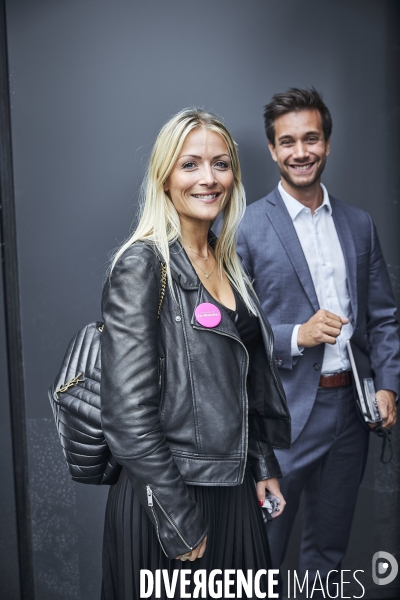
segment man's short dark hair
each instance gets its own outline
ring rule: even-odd
[[[275,94],[272,98],[271,102],[265,106],[264,117],[266,134],[269,141],[272,145],[275,145],[275,129],[274,125],[277,117],[292,112],[298,112],[304,110],[318,110],[321,116],[323,129],[325,140],[330,138],[332,130],[332,118],[329,110],[323,101],[322,95],[317,92],[314,87],[307,89],[291,88],[286,92]]]

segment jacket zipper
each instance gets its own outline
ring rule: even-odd
[[[160,401],[159,410],[160,414],[161,414],[164,401],[163,378],[164,380],[163,374],[164,376],[164,357],[159,357],[159,377],[158,381],[159,383]]]
[[[244,389],[246,404],[246,425],[245,448],[245,457],[241,477],[241,483],[243,483],[246,465],[247,461],[248,441],[248,405],[247,384],[247,380],[249,364],[249,357],[248,352],[246,348],[242,342],[237,338],[228,334],[220,332],[215,330],[210,330],[214,333],[230,338],[238,342],[242,346],[245,351],[247,359],[246,362],[246,369],[245,378]],[[205,329],[192,325],[193,328],[199,330],[204,331]]]
[[[163,367],[163,363],[164,359],[161,357],[159,357],[159,388],[161,391],[162,385],[162,381]]]
[[[155,495],[149,485],[146,486],[147,494],[148,504],[151,508],[157,525],[157,533],[160,544],[165,554],[166,553],[162,544],[160,538],[158,527],[158,522],[153,506],[153,499],[154,499],[166,518],[174,529],[182,541],[188,549],[193,550],[194,547],[190,546],[184,539],[179,531],[171,519],[168,515]]]
[[[165,555],[168,557],[168,556],[162,543],[160,537],[158,520],[154,510],[153,503],[153,496],[151,488],[147,484],[146,488],[147,492],[147,497],[148,505],[151,509],[155,521],[156,527],[156,533],[161,547]]]

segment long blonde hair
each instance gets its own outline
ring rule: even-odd
[[[241,180],[241,173],[236,144],[222,122],[215,116],[201,109],[189,108],[179,112],[163,126],[155,142],[140,192],[139,200],[140,206],[140,217],[138,225],[134,232],[116,252],[113,257],[110,272],[124,251],[138,240],[144,240],[155,245],[166,264],[168,281],[171,282],[169,245],[182,236],[179,216],[172,202],[164,190],[164,185],[176,163],[187,135],[195,128],[204,128],[219,133],[227,144],[233,175],[233,184],[230,196],[223,210],[223,225],[215,249],[215,257],[221,272],[224,270],[229,280],[241,295],[251,313],[256,314],[253,301],[247,289],[252,287],[242,267],[236,252],[236,231],[246,209],[245,193]]]

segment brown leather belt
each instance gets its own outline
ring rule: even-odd
[[[352,381],[352,374],[350,370],[343,372],[321,376],[319,382],[319,387],[324,388],[333,388],[351,385]]]

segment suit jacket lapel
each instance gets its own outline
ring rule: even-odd
[[[352,234],[345,214],[344,214],[336,200],[330,196],[330,200],[332,209],[332,215],[343,253],[346,267],[347,280],[352,310],[353,320],[353,324],[355,324],[357,319],[358,303],[357,296],[357,264],[356,251]]]
[[[309,299],[315,311],[319,310],[319,304],[308,265],[291,218],[281,197],[277,188],[267,197],[267,214],[276,232],[279,237],[286,252]]]

